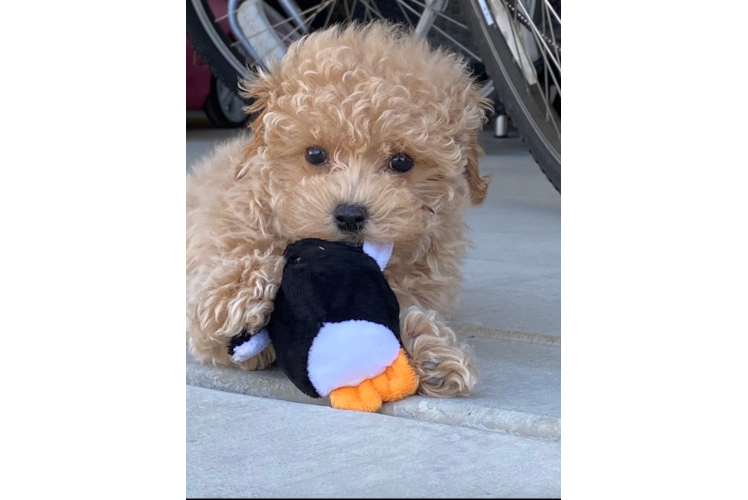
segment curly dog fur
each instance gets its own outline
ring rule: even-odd
[[[196,164],[187,181],[187,340],[190,351],[197,360],[223,365],[235,365],[227,353],[227,342],[244,329],[254,333],[264,326],[272,309],[284,262],[281,254],[288,243],[308,236],[340,241],[394,241],[394,252],[385,274],[401,305],[402,339],[420,377],[420,393],[444,397],[470,394],[478,378],[470,352],[459,344],[453,330],[440,319],[455,309],[460,285],[460,264],[467,246],[463,214],[470,205],[481,203],[487,192],[487,179],[479,176],[478,161],[481,151],[476,138],[484,123],[488,102],[483,99],[460,58],[442,50],[433,50],[397,27],[377,23],[318,31],[293,44],[283,59],[244,84],[245,96],[255,99],[247,111],[259,114],[252,124],[252,133],[219,146],[211,155]],[[369,218],[360,233],[341,232],[334,223],[333,211],[340,202],[366,206]],[[239,365],[246,370],[262,369],[274,360],[272,345],[261,354]],[[389,169],[389,159],[399,152],[412,157],[415,167],[405,174]],[[312,166],[304,159],[307,147],[325,148],[329,159],[324,166]]]

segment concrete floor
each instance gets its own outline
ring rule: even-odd
[[[461,305],[452,318],[453,322],[489,326],[505,330],[556,336],[560,336],[560,196],[545,178],[519,138],[495,139],[488,131],[480,137],[487,156],[481,161],[481,172],[492,175],[493,181],[487,198],[483,206],[471,208],[467,215],[474,245],[463,265],[464,280]],[[204,122],[193,119],[187,130],[187,169],[195,159],[209,151],[216,142],[236,134],[237,130],[220,130],[205,127]]]
[[[525,438],[510,435],[388,417],[383,415],[341,411],[329,408],[244,396],[194,387],[187,387],[187,498],[560,498],[560,442]]]

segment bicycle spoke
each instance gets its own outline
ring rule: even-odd
[[[549,104],[550,98],[548,82],[548,77],[549,69],[546,65],[544,73],[544,88],[543,99],[546,104],[546,116],[550,115],[549,114]]]
[[[451,41],[465,52],[475,59],[480,60],[479,56],[475,54],[451,36],[434,24],[430,27],[436,30]],[[402,0],[395,0],[406,8],[415,14],[420,15],[420,13],[411,6],[407,4]]]
[[[541,6],[541,31],[545,33],[547,31],[546,26],[546,15],[544,7]]]
[[[560,60],[561,56],[559,51],[555,48],[559,46],[558,45],[555,35],[553,24],[549,11],[553,12],[555,15],[555,12],[552,7],[548,5],[547,0],[544,1],[546,2],[543,6],[543,10],[544,16],[546,16],[548,20],[548,24],[550,33],[554,48],[556,57]],[[560,19],[559,22],[560,25]]]
[[[301,29],[304,35],[309,34],[309,30],[304,26],[302,21],[301,14],[299,14],[300,7],[295,0],[279,0],[279,4],[282,10],[289,16],[293,18],[295,24],[302,25]],[[264,5],[268,4],[262,0]]]
[[[372,11],[369,5],[369,3],[364,0],[362,0],[362,4],[363,4],[365,8],[364,15],[364,23],[369,22],[369,21],[371,17]]]
[[[406,10],[404,9],[399,1],[395,2],[403,15],[407,20],[409,25],[415,25],[408,14]]]
[[[350,13],[349,21],[352,20],[353,20],[353,16],[355,13],[355,9],[357,5],[358,0],[354,0]]]
[[[366,10],[365,14],[370,14],[370,16],[373,20],[375,14],[379,19],[385,19],[383,15],[377,10],[376,14],[374,10],[368,0],[361,0],[361,3],[365,6]],[[368,21],[368,18],[365,18],[365,21]]]
[[[261,34],[265,33],[278,27],[282,25],[293,21],[293,18],[289,17],[261,31],[254,33],[249,37],[246,37],[247,41]],[[320,9],[334,0],[327,0],[325,3],[319,6],[314,6],[307,9],[299,13],[300,16],[305,14],[315,9]],[[229,45],[233,48],[242,42],[238,41]],[[297,28],[294,32],[298,30]]]
[[[227,19],[229,17],[229,13],[225,14],[225,15],[218,18],[213,19],[213,23],[218,23],[223,20]],[[236,9],[237,10],[233,11],[234,15],[240,9]]]
[[[432,8],[423,3],[418,0],[409,0],[412,2],[424,8],[424,12],[427,9],[432,11],[438,16],[443,18],[458,26],[462,27],[466,30],[469,30],[468,26],[461,23],[446,15],[442,12]],[[400,3],[398,0],[398,4]]]
[[[561,19],[555,11],[555,10],[551,5],[549,1],[550,0],[543,0],[548,10],[553,13],[554,16],[559,25],[561,25]]]
[[[313,22],[316,17],[327,5],[331,4],[335,0],[328,0],[317,7],[317,9],[314,14],[304,19],[301,25],[297,27],[292,31],[280,40],[280,42],[276,44],[259,57],[262,61],[278,47],[284,44],[286,40],[308,23]]]
[[[431,27],[436,30],[451,41],[456,45],[462,49],[462,50],[473,58],[479,61],[481,60],[480,56],[479,56],[474,53],[443,30],[434,24]]]
[[[329,21],[336,5],[337,4],[337,0],[333,0],[333,2],[330,8],[326,19],[324,25],[326,28],[329,24]]]
[[[384,17],[378,7],[376,0],[371,0],[371,6],[374,12],[376,12],[376,13],[380,19],[384,19]]]
[[[493,80],[488,80],[488,83],[487,83],[482,87],[480,92],[482,97],[486,98],[495,90],[495,86],[493,82]]]

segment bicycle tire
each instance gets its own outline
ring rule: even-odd
[[[520,68],[514,62],[514,58],[508,45],[496,25],[489,26],[477,0],[460,0],[463,14],[474,35],[474,41],[482,58],[488,74],[492,79],[499,97],[505,109],[541,170],[557,191],[561,194],[561,140],[545,119],[545,113],[534,99],[525,92],[525,81]]]
[[[211,83],[211,88],[203,109],[209,120],[215,127],[222,128],[236,128],[244,126],[248,121],[250,117],[244,113],[243,118],[237,121],[233,119],[224,112],[219,90],[220,82],[217,78],[213,77]]]
[[[222,83],[238,95],[238,81],[246,75],[240,73],[237,69],[226,57],[217,46],[212,37],[219,37],[225,48],[231,43],[219,29],[210,34],[202,22],[193,2],[200,3],[206,14],[214,21],[210,8],[205,0],[187,0],[186,13],[186,19],[187,37],[200,57]]]

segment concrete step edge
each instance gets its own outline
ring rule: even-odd
[[[456,426],[460,426],[489,431],[497,431],[526,437],[550,440],[559,440],[561,436],[561,420],[557,418],[510,410],[486,407],[464,398],[443,399],[414,396],[398,402],[385,404],[380,413],[385,415]],[[310,398],[302,393],[278,370],[270,370],[247,372],[235,368],[217,367],[210,365],[203,365],[188,359],[186,373],[186,385],[258,397],[325,406],[329,406],[329,398]]]
[[[561,337],[550,335],[507,330],[496,327],[481,325],[475,325],[466,323],[450,322],[448,324],[457,333],[458,337],[464,339],[473,337],[488,338],[496,338],[504,340],[509,340],[542,345],[561,346]]]

